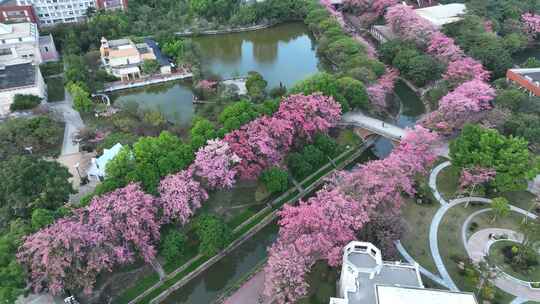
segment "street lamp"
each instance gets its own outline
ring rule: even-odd
[[[82,177],[79,170],[80,165],[78,161],[74,166],[75,167],[77,172],[80,179],[82,179]]]

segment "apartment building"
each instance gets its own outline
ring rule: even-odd
[[[61,23],[66,23],[79,22],[85,20],[88,8],[96,8],[96,4],[95,0],[17,0],[17,5],[32,5],[41,25],[46,26]]]
[[[2,5],[0,8],[0,23],[16,23],[25,22],[38,23],[38,19],[31,5],[18,6],[16,5]]]

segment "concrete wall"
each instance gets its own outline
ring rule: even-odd
[[[9,108],[13,101],[15,95],[20,94],[26,94],[35,95],[40,97],[45,98],[46,94],[46,87],[42,76],[39,70],[40,69],[36,69],[37,72],[35,85],[31,86],[22,87],[9,90],[4,90],[0,91],[0,115],[5,115],[10,112]]]

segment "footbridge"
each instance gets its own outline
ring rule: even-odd
[[[379,135],[394,141],[398,142],[404,137],[406,133],[405,129],[400,127],[366,115],[360,112],[348,112],[342,116],[342,121],[338,124],[346,126],[351,126],[363,129],[371,133]]]

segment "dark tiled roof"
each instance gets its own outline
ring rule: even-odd
[[[162,53],[159,47],[155,41],[153,39],[145,38],[144,41],[149,47],[153,49],[154,55],[155,55],[157,60],[161,66],[168,65],[170,64],[169,58]]]
[[[25,63],[23,64],[12,65],[6,66],[0,66],[0,90],[8,89],[26,86],[34,85],[36,76],[36,67],[30,63]]]

